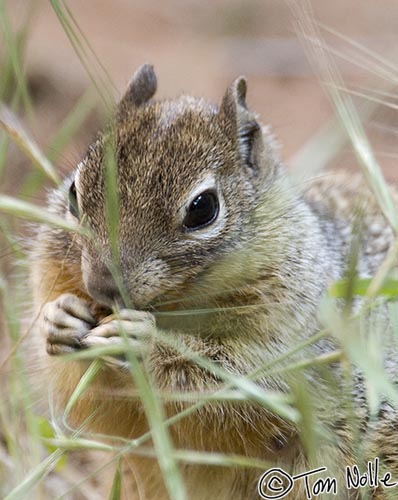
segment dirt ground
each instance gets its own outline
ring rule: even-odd
[[[283,158],[292,165],[298,152],[335,113],[310,65],[297,32],[296,19],[286,2],[279,0],[166,0],[162,2],[151,0],[69,0],[67,3],[102,64],[108,71],[117,89],[115,99],[120,96],[134,70],[145,61],[154,64],[159,80],[158,97],[171,97],[186,92],[219,102],[228,83],[241,73],[247,76],[249,84],[248,105],[258,112],[263,122],[270,123],[283,146]],[[363,45],[365,51],[373,50],[391,66],[389,74],[378,69],[381,61],[363,62],[363,50],[353,51],[348,44],[324,32],[332,49],[353,60],[336,59],[347,84],[365,90],[366,94],[388,89],[392,93],[398,74],[398,45],[396,37],[396,24],[398,20],[398,2],[394,0],[337,0],[331,1],[312,1],[315,17],[319,22]],[[29,7],[34,7],[26,62],[30,73],[46,84],[39,113],[31,127],[42,146],[85,86],[89,84],[89,79],[48,1],[7,0],[17,26]],[[377,157],[390,180],[398,180],[398,171],[395,165],[398,113],[381,105],[372,118],[368,128]],[[66,155],[61,167],[65,170],[79,157],[91,133],[91,128]],[[347,144],[334,163],[344,167],[352,167],[356,163],[350,148]],[[397,106],[397,99],[393,96],[384,99]],[[360,109],[367,99],[357,99],[356,103]]]

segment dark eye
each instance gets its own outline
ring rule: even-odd
[[[77,199],[77,195],[76,191],[75,182],[73,181],[69,189],[69,210],[72,215],[77,218],[79,218],[79,212]]]
[[[217,218],[219,211],[219,201],[216,192],[211,190],[202,193],[195,198],[191,203],[187,211],[183,221],[183,225],[186,229],[195,230],[210,224]]]

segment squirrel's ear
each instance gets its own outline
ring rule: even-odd
[[[238,145],[242,158],[249,166],[253,166],[253,143],[256,136],[262,130],[256,119],[256,115],[248,110],[245,102],[247,88],[246,79],[243,77],[238,77],[227,90],[222,100],[219,113],[220,118],[225,128],[226,132],[234,142]]]
[[[156,92],[157,86],[157,79],[152,65],[148,64],[144,64],[135,72],[130,82],[126,91],[119,104],[119,109],[125,109],[130,107],[139,106],[150,100]]]

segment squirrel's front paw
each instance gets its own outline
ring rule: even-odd
[[[131,349],[138,359],[142,360],[148,352],[156,330],[156,325],[154,316],[147,312],[127,309],[123,309],[117,313],[108,316],[101,321],[98,326],[92,328],[88,334],[80,340],[82,347],[92,347],[118,345]],[[120,357],[125,361],[125,356]]]
[[[47,343],[47,352],[51,355],[67,354],[78,350],[92,347],[121,346],[122,350],[127,347],[132,349],[137,357],[142,360],[149,349],[156,327],[155,319],[150,313],[142,311],[124,309],[117,313],[108,316],[98,322],[91,313],[89,305],[86,301],[72,294],[63,294],[54,301],[46,304],[43,309],[42,317]],[[125,355],[114,357],[112,361],[126,366]]]
[[[43,326],[45,331],[47,343],[47,352],[52,355],[64,354],[72,352],[82,347],[82,340],[97,323],[96,319],[92,315],[89,308],[89,304],[84,300],[72,294],[63,294],[54,301],[46,304],[42,310]]]

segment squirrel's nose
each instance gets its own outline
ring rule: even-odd
[[[112,307],[116,305],[121,308],[126,306],[123,300],[119,289],[111,273],[108,269],[105,269],[100,271],[90,273],[86,280],[86,287],[89,294],[94,300],[107,306]]]

